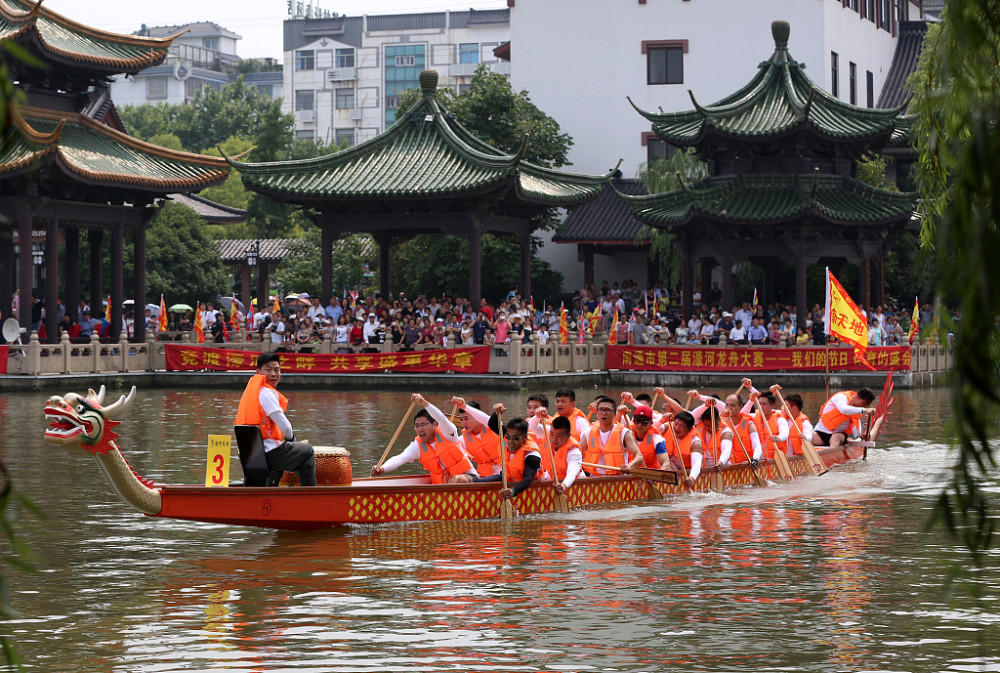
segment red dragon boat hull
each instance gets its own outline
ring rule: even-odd
[[[176,519],[287,530],[315,530],[347,524],[365,524],[438,520],[468,520],[498,518],[501,502],[500,483],[431,485],[424,476],[406,477],[390,476],[355,480],[350,486],[282,487],[208,487],[192,485],[155,485],[162,497],[162,509],[154,516]],[[665,495],[681,495],[696,491],[709,491],[714,473],[719,473],[726,488],[754,486],[753,474],[746,463],[702,471],[692,490],[684,486],[650,482],[631,475],[579,478],[567,492],[571,508],[647,500],[651,486]],[[519,515],[553,512],[556,493],[547,480],[535,483],[512,501]],[[817,448],[827,467],[862,458],[864,450],[861,446],[849,445],[837,449]],[[795,476],[813,476],[803,456],[796,456],[788,461]],[[763,464],[758,468],[767,476],[767,467]]]

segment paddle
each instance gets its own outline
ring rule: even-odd
[[[452,424],[454,424],[457,413],[459,406],[458,404],[454,404],[452,410],[450,414],[449,419]]]
[[[648,480],[644,480],[648,489],[648,498],[652,500],[658,500],[663,499],[663,494]],[[627,427],[632,427],[632,420],[625,416],[627,423]],[[641,470],[653,469],[654,468],[636,467]],[[641,456],[641,450],[637,447],[637,450]],[[635,441],[634,430],[633,431],[633,441]],[[634,468],[628,468],[631,473]],[[651,428],[646,430],[651,432]]]
[[[506,458],[506,451],[505,432],[503,427],[501,414],[498,411],[497,415],[499,435],[502,478],[502,490],[508,489]],[[500,510],[500,518],[504,520],[514,519],[515,514],[513,504],[510,498],[502,498]]]
[[[552,475],[553,485],[557,484],[559,480],[556,464],[548,432],[547,433],[544,423],[542,427],[544,435],[546,448],[553,474]],[[554,510],[563,513],[569,513],[570,507],[567,495],[564,493],[558,493],[555,495]]]
[[[771,389],[776,395],[781,403],[790,422],[794,423],[800,435],[801,445],[803,454],[811,470],[816,476],[820,476],[828,471],[828,469],[811,442],[802,435],[802,428],[794,420],[787,404],[780,393],[780,386],[776,384]]]
[[[394,445],[408,420],[416,405],[416,401],[413,400],[403,417],[400,423],[377,464],[374,469],[376,470],[382,466],[388,455],[393,445]]]
[[[674,485],[679,483],[677,473],[671,470],[665,470],[643,467],[628,468],[629,474],[640,478],[647,481],[654,481]],[[584,462],[581,466],[596,469],[609,469],[624,473],[626,467],[614,467]]]
[[[720,453],[720,441],[717,437],[716,414],[716,410],[713,403],[713,407],[706,407],[706,413],[710,413],[711,421],[712,443],[715,450],[715,461],[712,475],[710,479],[710,487],[717,492],[724,492],[724,481],[721,472],[721,466],[719,465]]]
[[[757,468],[753,467],[752,462],[752,457],[747,449],[734,425],[732,429],[734,437],[739,444],[746,458],[751,470],[756,485],[760,487],[765,487],[769,485],[766,479],[758,473]]]
[[[668,423],[668,425],[680,465],[681,472],[685,481],[687,480],[688,474],[683,461],[683,457],[681,453],[678,439],[674,430],[672,422]]]
[[[768,421],[763,412],[758,398],[754,400],[764,428],[768,431],[768,435],[775,446],[774,454],[775,464],[779,475],[783,478],[794,479],[794,475],[791,470],[783,451],[778,446],[778,442],[775,436],[770,433],[770,428]]]

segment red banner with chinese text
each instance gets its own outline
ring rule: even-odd
[[[9,347],[5,345],[6,346],[0,346],[0,374],[6,374],[8,371],[8,367]]]
[[[449,372],[479,374],[487,373],[489,369],[489,347],[475,347],[469,348],[387,353],[317,354],[307,353],[280,353],[281,370],[286,373],[375,373],[387,370],[398,372],[439,373]],[[192,371],[201,370],[224,371],[239,371],[254,370],[258,352],[208,348],[175,344],[166,344],[165,349],[167,371]]]
[[[880,371],[910,369],[911,352],[909,346],[873,347],[866,350],[865,358],[870,368],[855,359],[855,350],[847,348],[794,348],[690,347],[642,347],[609,345],[607,349],[606,369],[657,371],[700,371],[746,373],[756,371],[825,371],[828,357],[830,370],[869,371],[873,368]]]

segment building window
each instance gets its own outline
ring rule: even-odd
[[[459,45],[459,64],[478,64],[480,61],[480,49],[478,43],[463,43]]]
[[[876,20],[876,0],[864,0],[865,14],[865,18],[874,23]]]
[[[409,88],[420,89],[419,74],[424,68],[426,60],[425,45],[421,44],[407,44],[386,46],[384,54],[385,72],[385,106],[384,119],[386,129],[395,121],[399,98]]]
[[[850,0],[849,5],[852,10],[856,12],[860,12],[860,0]]]
[[[273,98],[273,85],[269,84],[257,84],[258,91],[264,96],[268,98]]]
[[[339,88],[335,90],[335,109],[350,109],[354,108],[354,99],[355,97],[353,88]]]
[[[339,146],[343,145],[347,147],[350,147],[354,145],[354,129],[335,129],[335,137],[336,145]]]
[[[336,68],[353,68],[355,65],[355,51],[352,47],[345,49],[336,49]]]
[[[467,92],[471,90],[471,84],[465,84],[461,83],[457,85],[457,93],[460,95]]]
[[[296,71],[307,71],[315,69],[315,56],[313,50],[301,50],[296,52]]]
[[[185,96],[187,100],[194,100],[203,90],[205,83],[201,80],[191,78],[185,81]]]
[[[151,100],[158,99],[163,99],[167,98],[167,82],[166,78],[151,78],[147,80],[147,89],[146,98]]]
[[[295,111],[306,110],[314,110],[314,102],[315,94],[314,90],[295,90]]]
[[[880,27],[886,31],[891,32],[892,16],[892,0],[882,0],[881,4]]]
[[[647,84],[653,85],[666,84],[683,84],[683,55],[684,51],[681,46],[666,46],[664,47],[650,47],[646,50],[647,60]]]
[[[899,0],[899,21],[904,22],[909,21],[909,0]]]
[[[399,104],[400,96],[397,95],[385,96],[385,106],[386,110],[394,110],[398,108]]]
[[[295,140],[314,140],[315,136],[315,132],[312,130],[296,130],[295,133]]]
[[[394,66],[399,67],[411,66],[415,65],[415,56],[411,55],[403,55],[399,56],[394,56]]]
[[[839,97],[839,55],[835,52],[831,52],[831,92],[834,97]]]
[[[204,48],[217,51],[219,48],[219,42],[218,38],[203,38],[202,45]]]
[[[857,84],[856,80],[857,76],[857,67],[855,63],[851,62],[849,64],[849,102],[853,105],[857,105]]]
[[[868,108],[874,108],[874,79],[872,71],[866,71],[866,83],[867,105]]]
[[[678,148],[665,142],[661,139],[653,132],[643,132],[642,137],[641,144],[647,148],[647,167],[658,160],[668,158],[674,155]]]

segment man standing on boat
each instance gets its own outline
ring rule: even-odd
[[[865,387],[856,392],[852,391],[846,391],[840,392],[831,397],[821,408],[820,417],[813,434],[812,443],[817,446],[829,446],[836,449],[847,441],[848,433],[856,436],[860,435],[860,420],[864,415],[873,413],[875,409],[867,407],[875,400],[874,392],[869,388]]]
[[[421,394],[413,394],[410,399],[423,407],[414,417],[415,439],[400,453],[387,460],[381,466],[375,465],[370,472],[372,477],[393,471],[402,465],[418,461],[431,474],[431,484],[454,483],[470,483],[476,480],[476,470],[465,451],[455,426],[440,409],[430,403]]]
[[[296,442],[293,429],[285,414],[289,401],[276,390],[281,378],[280,360],[278,353],[263,353],[257,359],[257,373],[251,377],[241,398],[235,422],[236,425],[255,425],[259,427],[262,435],[267,465],[270,471],[295,471],[302,486],[316,486],[315,457],[313,447],[305,442]]]

